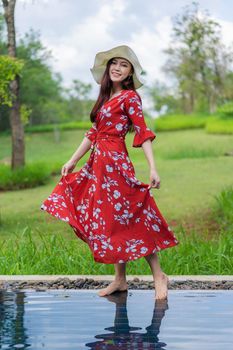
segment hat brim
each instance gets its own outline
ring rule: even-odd
[[[142,86],[145,82],[142,76],[141,77],[142,69],[142,68],[135,53],[134,53],[132,49],[125,45],[122,45],[109,50],[97,53],[95,57],[94,65],[90,70],[95,80],[98,84],[101,84],[101,82],[107,63],[111,58],[116,57],[121,57],[126,59],[133,65],[134,69],[133,78],[134,84],[136,89]]]

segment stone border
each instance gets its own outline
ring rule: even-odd
[[[44,291],[52,289],[78,289],[87,290],[104,288],[114,279],[114,275],[11,275],[0,275],[0,291],[33,289],[37,291]],[[187,275],[183,276],[173,275],[169,277],[169,282],[168,289],[189,290],[233,290],[233,275],[200,275]],[[154,283],[151,275],[141,275],[136,276],[130,274],[127,278],[128,289],[145,289],[154,289]]]
[[[92,279],[96,281],[111,281],[114,279],[114,275],[0,275],[0,282],[15,281],[46,281],[50,282],[55,281],[58,279],[62,279],[67,278],[72,281],[79,279]],[[225,281],[233,281],[233,275],[168,275],[170,281],[173,282],[188,281],[186,280],[193,281],[201,281],[199,282],[212,281],[218,282]],[[152,282],[153,280],[152,275],[127,275],[127,281],[132,281],[138,279],[141,281],[145,281]]]

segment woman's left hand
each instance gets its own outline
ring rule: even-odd
[[[160,178],[156,170],[155,169],[151,169],[150,172],[150,184],[149,188],[158,188],[159,190],[160,186]]]

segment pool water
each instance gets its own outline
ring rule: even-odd
[[[90,349],[101,349],[105,350],[120,349],[148,349],[189,350],[193,349],[212,350],[233,349],[233,291],[227,290],[214,291],[194,290],[169,290],[168,301],[154,301],[154,290],[131,290],[127,292],[117,293],[107,297],[99,297],[96,290],[54,290],[40,291],[27,290],[14,292],[9,290],[0,292],[0,349],[56,349],[75,350]]]

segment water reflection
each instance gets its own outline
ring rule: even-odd
[[[0,291],[0,349],[12,349],[16,344],[18,348],[25,349],[31,345],[27,343],[28,336],[26,334],[26,329],[24,326],[24,316],[25,312],[24,309],[24,305],[25,293],[17,293],[13,292],[1,293]]]
[[[95,338],[102,340],[85,344],[90,349],[100,350],[127,349],[145,349],[149,350],[156,349],[165,349],[166,343],[160,342],[158,336],[162,320],[165,315],[165,312],[168,308],[168,304],[167,300],[155,301],[151,324],[145,328],[146,332],[135,332],[143,328],[137,327],[130,327],[127,312],[127,300],[128,292],[117,293],[104,297],[115,304],[116,307],[115,312],[114,327],[103,328],[113,333],[102,334],[96,335]]]
[[[166,343],[160,342],[158,336],[160,328],[161,322],[168,308],[167,301],[155,301],[151,324],[143,331],[141,327],[130,327],[127,311],[127,304],[128,292],[117,293],[100,299],[96,296],[100,304],[104,305],[104,309],[108,313],[102,315],[103,321],[111,318],[112,311],[106,303],[110,302],[115,304],[115,314],[114,325],[107,328],[98,327],[98,321],[95,329],[89,330],[85,335],[81,332],[86,328],[82,328],[83,318],[90,323],[90,317],[97,317],[99,314],[88,313],[92,306],[87,304],[92,301],[90,295],[84,296],[73,294],[74,298],[62,299],[68,295],[62,297],[61,294],[53,294],[33,292],[32,293],[12,291],[0,292],[0,349],[25,349],[29,348],[36,349],[62,348],[67,350],[74,349],[80,350],[86,348],[98,350],[122,349],[165,349]],[[98,328],[109,332],[106,334],[96,334]],[[94,338],[99,339],[93,343],[87,341]],[[146,315],[142,315],[143,321]],[[133,307],[137,308],[137,304]],[[49,328],[52,324],[53,328]]]
[[[100,349],[104,350],[121,349],[187,349],[191,350],[202,349],[208,350],[233,349],[233,311],[232,307],[233,291],[228,290],[224,291],[170,291],[169,304],[169,312],[165,313],[168,308],[167,301],[155,301],[153,291],[129,291],[125,293],[119,293],[103,298],[98,297],[95,290],[91,291],[57,290],[40,292],[32,291],[16,291],[9,290],[0,292],[0,349],[26,349],[39,350],[44,349],[48,350],[55,349],[75,350]],[[149,322],[152,315],[150,325],[146,326]]]

